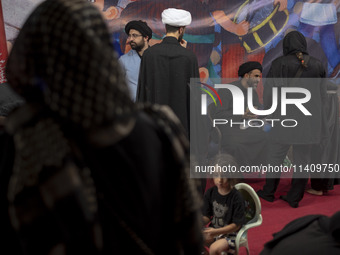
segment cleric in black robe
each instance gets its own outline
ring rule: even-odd
[[[270,117],[273,119],[294,119],[298,124],[294,127],[284,127],[279,124],[272,128],[269,134],[270,143],[268,153],[268,164],[275,166],[281,165],[291,145],[293,146],[293,157],[294,165],[303,167],[308,166],[312,163],[312,151],[315,147],[319,143],[328,136],[325,118],[326,92],[326,84],[324,79],[326,75],[325,68],[319,60],[309,55],[307,51],[307,43],[305,38],[299,31],[292,31],[286,35],[283,41],[283,55],[273,61],[267,76],[267,78],[273,78],[265,81],[263,100],[265,109],[269,109],[272,105],[272,89],[276,87],[280,91],[284,87],[293,87],[304,88],[310,92],[311,98],[302,105],[307,109],[311,115],[307,115],[293,105],[287,105],[286,115],[281,112],[281,97],[279,92],[278,99],[278,107]],[[283,200],[288,202],[291,207],[296,208],[303,197],[305,188],[310,173],[298,170],[293,172],[292,186],[286,196],[280,196]],[[258,191],[258,195],[264,199],[271,202],[274,200],[274,195],[280,180],[280,172],[276,173],[268,173],[266,177],[266,183],[261,191]],[[287,98],[294,99],[303,98],[302,93],[288,93]]]
[[[187,11],[170,8],[162,12],[162,21],[166,26],[166,36],[161,43],[153,46],[144,52],[141,63],[138,87],[137,96],[137,101],[142,102],[148,102],[155,104],[168,105],[174,112],[180,120],[188,135],[190,130],[189,121],[190,121],[189,114],[189,90],[190,78],[199,78],[198,64],[197,59],[194,53],[181,46],[182,38],[184,33],[185,27],[191,23],[191,15]]]
[[[233,96],[229,89],[219,89],[217,93],[221,96],[222,106],[209,105],[209,111],[213,119],[226,119],[228,123],[224,125],[217,125],[221,132],[222,136],[221,149],[229,153],[235,157],[239,165],[259,165],[265,163],[266,149],[267,143],[266,138],[266,134],[261,127],[253,127],[243,128],[243,125],[236,123],[242,123],[247,120],[260,118],[248,112],[243,115],[233,115]],[[239,67],[238,74],[241,78],[240,80],[230,83],[242,90],[245,99],[244,102],[244,109],[248,108],[247,100],[248,94],[247,88],[252,87],[253,95],[252,93],[253,106],[258,109],[262,108],[255,88],[259,81],[262,70],[261,64],[257,62],[251,61],[243,64]],[[230,125],[231,119],[234,124]],[[260,126],[263,124],[259,121]],[[255,125],[254,121],[251,125]]]

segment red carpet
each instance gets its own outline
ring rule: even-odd
[[[281,181],[276,194],[276,200],[272,203],[266,201],[261,198],[263,222],[261,226],[248,230],[248,241],[251,255],[258,255],[262,250],[265,243],[272,239],[272,234],[281,230],[286,224],[295,219],[306,215],[315,214],[322,214],[328,216],[332,216],[335,212],[340,211],[340,185],[335,185],[333,190],[329,191],[325,196],[317,196],[305,193],[303,200],[299,204],[299,208],[292,208],[285,202],[279,199],[279,196],[286,193],[289,189],[290,185],[290,179],[281,179]],[[265,181],[264,179],[247,179],[243,181],[253,187],[255,191],[262,189]],[[246,254],[245,248],[241,248],[240,255]]]

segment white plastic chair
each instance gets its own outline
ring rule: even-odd
[[[236,250],[237,255],[240,247],[245,247],[248,255],[250,254],[248,243],[248,230],[261,225],[263,220],[261,213],[261,203],[259,198],[257,194],[253,188],[249,185],[245,183],[239,183],[234,186],[242,195],[245,201],[245,212],[246,222],[238,232],[235,242]]]

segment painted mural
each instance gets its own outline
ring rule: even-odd
[[[188,41],[188,48],[195,52],[199,63],[201,79],[205,82],[211,78],[237,78],[237,72],[239,65],[246,61],[253,60],[261,62],[264,68],[263,73],[264,78],[268,71],[271,61],[282,54],[282,39],[288,31],[297,30],[303,33],[307,39],[310,54],[320,59],[327,69],[328,76],[335,79],[340,77],[340,46],[339,42],[340,36],[340,0],[309,0],[303,1],[289,0],[169,0],[89,0],[101,10],[107,21],[112,34],[114,45],[119,55],[126,53],[130,47],[125,43],[127,38],[124,29],[125,24],[131,20],[145,20],[153,30],[152,44],[159,42],[164,35],[164,26],[161,21],[161,12],[166,8],[172,7],[185,9],[191,12],[193,19],[192,24],[187,27],[184,39]],[[41,0],[2,0],[7,40],[13,42],[20,27],[29,13]]]

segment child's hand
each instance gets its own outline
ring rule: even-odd
[[[203,231],[203,235],[205,244],[210,244],[214,242],[214,228],[205,228]]]

